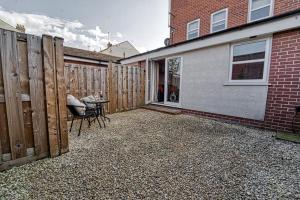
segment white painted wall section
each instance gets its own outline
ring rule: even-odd
[[[255,85],[249,86],[225,86],[224,84],[228,82],[228,77],[230,61],[230,45],[228,44],[203,49],[179,55],[183,57],[183,68],[181,85],[181,104],[182,108],[213,113],[245,118],[259,120],[263,120],[264,118],[267,98],[268,86],[259,86]]]

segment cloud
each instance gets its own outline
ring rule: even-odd
[[[140,46],[136,46],[136,49],[141,53],[143,53],[147,51],[147,48]]]
[[[24,25],[26,29],[26,33],[37,35],[48,34],[54,36],[63,37],[66,46],[70,46],[89,50],[93,50],[98,51],[105,48],[108,42],[108,34],[103,32],[101,28],[97,26],[93,29],[86,29],[84,25],[80,21],[76,20],[72,21],[49,17],[45,15],[32,14],[24,13],[20,13],[12,11],[7,11],[0,6],[0,18],[6,22],[13,26],[20,24]],[[116,36],[110,42],[114,44],[121,42],[117,39],[120,39],[124,36],[119,32],[118,32],[112,35]]]
[[[123,38],[123,35],[119,32],[117,32],[116,35],[118,38]]]

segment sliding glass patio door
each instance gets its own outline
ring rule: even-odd
[[[180,106],[180,92],[182,68],[182,57],[172,57],[174,58],[170,58],[166,59],[165,78],[165,103],[166,105],[175,106]]]

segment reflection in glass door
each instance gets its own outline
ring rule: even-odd
[[[177,57],[173,58],[167,59],[166,66],[166,77],[165,92],[166,90],[165,97],[165,101],[167,104],[171,104],[178,105],[180,100],[180,85],[182,62],[182,58],[180,57]]]

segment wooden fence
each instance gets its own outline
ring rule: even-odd
[[[100,95],[102,90],[103,97],[111,101],[108,105],[107,110],[110,113],[118,112],[123,111],[134,109],[144,105],[145,101],[145,70],[144,66],[124,66],[111,63],[107,67],[84,64],[66,63],[65,66],[65,78],[67,90],[67,93],[72,95],[80,99],[85,96],[94,95]]]
[[[8,168],[13,165],[17,165],[49,156],[54,157],[59,155],[68,151],[68,139],[66,113],[66,94],[64,78],[63,40],[59,38],[53,38],[49,36],[38,37],[31,35],[27,35],[0,29],[0,45],[1,49],[0,76],[0,171]]]

